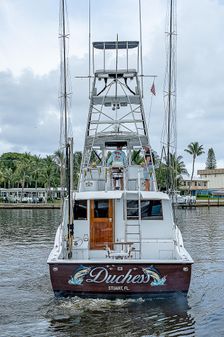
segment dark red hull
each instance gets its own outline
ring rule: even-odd
[[[106,297],[139,296],[162,293],[181,292],[187,292],[189,288],[191,275],[191,263],[184,264],[178,263],[174,264],[130,263],[76,263],[49,263],[51,281],[53,290],[56,296],[85,296],[89,297],[101,295]]]

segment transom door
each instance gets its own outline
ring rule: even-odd
[[[104,249],[107,244],[112,249],[113,235],[113,201],[107,199],[99,200],[91,200],[90,205],[91,206],[90,211],[90,249],[101,250],[99,249]]]

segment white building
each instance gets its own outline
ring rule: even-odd
[[[217,169],[210,169],[198,170],[197,173],[203,179],[209,180],[208,181],[208,189],[224,189],[224,168],[221,168]]]

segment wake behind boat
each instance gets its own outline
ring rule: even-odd
[[[142,296],[158,293],[177,292],[187,292],[190,283],[192,259],[184,247],[180,231],[174,222],[171,202],[167,193],[158,192],[154,167],[154,159],[150,144],[143,104],[138,65],[139,61],[139,41],[115,41],[93,42],[93,60],[94,75],[92,86],[78,192],[70,192],[64,200],[62,221],[57,231],[54,246],[48,259],[53,290],[56,296],[93,296],[97,297]],[[115,66],[109,66],[106,57],[114,53]],[[94,59],[98,57],[104,62],[95,70],[95,65],[100,63]],[[119,63],[120,56],[124,57],[122,68]],[[133,54],[137,56],[133,65]],[[139,164],[136,157],[142,158]],[[73,146],[67,146],[71,150]],[[66,185],[71,187],[73,183]]]

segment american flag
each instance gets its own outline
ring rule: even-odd
[[[154,81],[151,87],[151,92],[155,97],[156,95],[155,86]]]

